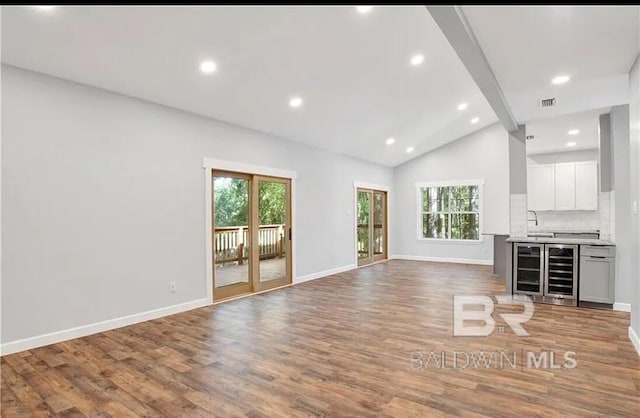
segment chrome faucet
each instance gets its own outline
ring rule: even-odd
[[[536,212],[532,210],[528,210],[527,213],[527,220],[528,222],[535,221],[535,226],[539,226],[538,225],[537,213]],[[531,213],[533,214],[533,218],[532,220],[529,216],[529,213]]]

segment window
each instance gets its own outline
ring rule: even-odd
[[[481,213],[482,181],[471,181],[458,183],[422,184],[417,185],[419,210],[419,239],[463,240],[470,241],[479,241],[481,229]]]

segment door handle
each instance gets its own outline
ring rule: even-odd
[[[289,228],[289,241],[293,240],[292,239],[292,228]]]

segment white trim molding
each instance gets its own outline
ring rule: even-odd
[[[615,302],[613,305],[613,310],[618,311],[627,312],[631,312],[631,304],[627,303],[625,303]]]
[[[301,276],[294,280],[294,284],[298,284],[317,279],[337,274],[356,269],[356,265],[352,264],[343,266],[323,271],[302,276]]]
[[[478,265],[482,265],[493,266],[493,260],[464,259],[460,258],[431,257],[427,256],[400,255],[394,255],[389,258],[392,259],[401,260],[418,261],[433,262],[448,263],[467,264]]]
[[[82,337],[155,319],[203,307],[211,304],[210,300],[206,299],[200,299],[179,304],[121,317],[81,326],[5,343],[0,346],[0,355],[6,355],[14,353]]]
[[[63,330],[9,342],[0,345],[0,356],[7,355],[69,340],[83,337],[139,323],[212,305],[212,299],[210,297],[143,312]],[[356,265],[352,264],[302,276],[294,279],[292,284],[284,287],[290,286],[356,269]],[[215,302],[218,303],[229,302],[238,298]],[[253,296],[262,292],[258,292],[242,296]],[[267,292],[277,290],[277,288],[264,291]]]
[[[415,183],[415,187],[419,188],[430,187],[442,187],[455,186],[478,185],[484,185],[485,183],[484,179],[470,179],[466,180],[445,180],[439,181],[417,182]]]
[[[631,341],[639,356],[640,354],[640,339],[634,330],[630,325],[628,329],[628,334],[629,338]]]
[[[208,169],[214,169],[224,171],[230,171],[243,173],[285,178],[292,179],[297,178],[297,172],[293,171],[257,165],[232,161],[207,158],[203,158],[203,168]]]
[[[356,188],[375,190],[390,192],[391,188],[388,186],[373,184],[364,182],[354,181],[353,183],[353,187]]]

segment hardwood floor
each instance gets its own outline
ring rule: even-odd
[[[531,336],[520,338],[508,329],[485,337],[452,337],[453,294],[501,294],[504,285],[492,277],[488,267],[403,261],[389,262],[266,293],[8,356],[2,357],[2,416],[65,416],[124,417],[128,416],[263,417],[296,416],[383,416],[416,417],[443,416],[640,416],[640,358],[628,338],[629,313],[536,304],[535,317],[523,325]],[[553,350],[560,365],[564,351],[575,351],[575,369],[529,369],[519,361],[516,367],[476,367],[440,369],[433,362],[416,369],[418,356],[446,352],[446,365],[451,368],[454,352],[475,353],[484,352],[513,352],[522,357],[528,351]]]

